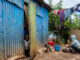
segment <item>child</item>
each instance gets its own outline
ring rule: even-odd
[[[65,52],[73,52],[73,50],[70,46],[71,42],[70,40],[67,40],[67,45],[64,45],[66,46],[62,48],[62,51]]]
[[[53,35],[51,35],[53,34],[49,35],[48,44],[51,46],[55,45],[54,44],[55,39]]]
[[[25,41],[25,54],[27,58],[28,56],[28,60],[29,60],[30,55],[30,51],[29,40],[29,36],[27,34],[25,37],[24,43]]]
[[[25,50],[28,50],[29,48],[29,38],[27,34],[25,37],[25,41],[24,39],[25,43]]]

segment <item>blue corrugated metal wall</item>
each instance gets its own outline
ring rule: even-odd
[[[36,5],[36,30],[37,38],[37,42],[42,45],[43,44],[48,40],[48,10],[46,8],[42,7],[37,4]]]
[[[23,37],[24,36],[23,33],[23,0],[0,0],[0,42],[1,40],[0,45],[0,52],[2,52],[2,53],[1,57],[3,54],[5,54],[4,58],[9,58],[13,56],[19,55],[23,55],[24,53]],[[4,50],[3,48],[4,46]],[[0,59],[1,60],[1,58]]]
[[[44,19],[39,16],[36,16],[36,31],[37,29],[36,34],[38,42],[39,43],[43,43],[42,39],[43,40],[42,36],[43,38],[42,34],[43,36],[42,25],[42,19]]]
[[[43,43],[47,42],[48,40],[48,10],[43,7],[42,10],[44,19],[43,17]]]
[[[4,34],[3,29],[3,21],[2,18],[3,20],[2,15],[3,10],[2,12],[2,7],[3,3],[2,5],[2,0],[0,0],[0,60],[3,60],[4,58],[4,42],[3,44],[4,40],[4,39],[3,35],[4,36],[3,32]]]

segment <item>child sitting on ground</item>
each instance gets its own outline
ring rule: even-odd
[[[73,52],[73,50],[70,46],[71,42],[70,40],[67,40],[67,45],[64,47],[62,49],[63,52]]]

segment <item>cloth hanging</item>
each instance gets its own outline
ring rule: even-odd
[[[59,13],[59,29],[61,29],[62,24],[64,21],[64,15],[65,17],[64,12],[62,9]]]
[[[68,17],[68,10],[66,9],[64,10],[65,18],[64,16],[64,20],[65,22]]]
[[[79,13],[80,11],[80,5],[77,10]]]
[[[53,14],[57,14],[58,10],[53,10]]]
[[[64,12],[65,18],[64,16],[64,21],[66,21],[68,19],[72,20],[71,19],[71,15],[72,11],[71,13],[71,8],[67,9],[65,9]]]
[[[59,16],[60,12],[61,11],[65,11],[63,9],[61,10],[53,10],[53,14],[58,14]]]
[[[77,14],[78,16],[80,13],[79,14],[80,10],[80,4],[79,4],[75,6],[71,8],[70,8],[63,10],[65,9],[59,10],[54,10],[53,12],[54,14],[58,14],[59,16],[59,29],[61,29],[62,23],[66,21],[68,19],[70,19],[69,23],[70,21],[71,23],[72,18],[71,20],[71,15],[75,12],[79,12]],[[79,17],[80,17],[80,16],[79,16]]]
[[[78,4],[77,7],[77,11],[80,12],[80,4]]]
[[[72,12],[73,14],[75,9],[77,11],[80,12],[80,4],[75,5],[77,6],[72,7]]]
[[[69,8],[68,11],[68,19],[71,19],[71,8]]]
[[[60,11],[64,11],[64,9],[60,10],[58,10],[57,13],[59,16],[60,12]]]

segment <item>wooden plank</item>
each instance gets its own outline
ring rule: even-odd
[[[24,10],[26,21],[27,24],[29,22],[28,15],[28,7],[25,3],[24,6]]]
[[[29,13],[29,17],[30,23],[29,22],[30,34],[30,55],[32,59],[35,55],[37,51],[37,47],[36,38],[36,7],[35,3],[31,2],[29,4],[29,11],[28,9]]]

